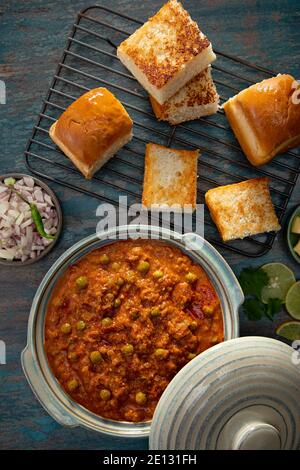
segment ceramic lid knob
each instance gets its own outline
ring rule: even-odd
[[[235,450],[280,450],[281,446],[281,442],[280,435],[279,431],[272,425],[260,422],[253,422],[248,424],[243,427],[237,432],[233,438],[232,449]]]
[[[282,442],[280,428],[280,423],[277,412],[273,409],[267,406],[258,405],[254,406],[246,407],[232,416],[227,422],[219,435],[218,444],[218,449],[239,450],[280,450],[282,446]]]

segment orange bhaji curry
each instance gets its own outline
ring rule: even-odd
[[[49,362],[55,376],[64,389],[75,401],[95,413],[109,419],[136,422],[150,420],[161,395],[171,380],[182,367],[202,351],[223,340],[223,322],[219,299],[207,275],[202,268],[179,250],[164,242],[149,240],[130,240],[116,242],[91,252],[68,269],[56,287],[48,307],[45,330],[45,347]]]

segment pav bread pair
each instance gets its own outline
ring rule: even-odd
[[[189,14],[177,0],[169,0],[157,13],[127,39],[121,43],[117,50],[117,55],[121,61],[155,100],[162,105],[197,75],[208,67],[216,58],[209,40],[199,28],[196,22],[192,20]]]
[[[248,180],[238,183],[214,188],[206,192],[205,201],[223,240],[228,241],[267,232],[280,230],[280,225],[276,215],[270,194],[268,178],[263,177]],[[180,150],[168,148],[158,144],[148,143],[146,147],[144,181],[142,203],[148,209],[160,211],[173,211],[192,210],[196,209],[197,199],[197,162],[199,155],[199,151]]]
[[[90,178],[122,147],[131,140],[133,122],[123,106],[112,93],[105,88],[96,88],[84,94],[70,105],[59,118],[50,128],[50,137],[57,145],[70,159],[86,178]]]

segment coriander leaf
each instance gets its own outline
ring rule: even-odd
[[[262,317],[266,316],[268,319],[273,320],[273,318],[281,309],[282,303],[280,299],[269,299],[268,304],[264,304],[256,297],[248,297],[244,302],[243,307],[243,311],[249,320],[254,321],[259,321]]]
[[[254,298],[249,298],[244,301],[243,306],[243,311],[248,318],[249,320],[254,321],[260,320],[263,316],[265,312],[265,305],[256,297],[252,297]]]
[[[270,298],[267,305],[265,305],[265,315],[271,320],[273,320],[274,316],[278,313],[279,313],[282,307],[282,300],[281,300],[277,298]]]
[[[241,272],[239,277],[239,281],[245,296],[250,295],[256,296],[259,300],[261,297],[261,291],[264,286],[268,285],[269,279],[267,273],[260,269],[251,268],[251,267],[249,268],[244,268]]]

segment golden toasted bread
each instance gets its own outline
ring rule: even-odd
[[[164,205],[173,206],[177,205],[179,209],[186,205],[190,205],[193,209],[196,207],[197,191],[197,160],[199,155],[199,151],[177,150],[168,148],[157,144],[149,143],[146,147],[145,167],[142,203],[147,207],[155,205],[152,209],[160,209]]]
[[[156,117],[160,120],[168,121],[169,123],[174,125],[191,120],[198,119],[203,116],[207,116],[217,112],[219,103],[219,97],[211,75],[211,68],[210,66],[200,73],[190,81],[173,96],[166,101],[162,106],[154,98],[150,96],[150,100]]]
[[[118,47],[117,54],[121,61],[131,72],[146,90],[161,104],[172,96],[190,80],[209,65],[216,57],[212,50],[211,43],[201,31],[196,23],[191,19],[189,14],[177,0],[170,0],[151,18]]]
[[[269,178],[262,177],[248,180],[240,183],[217,187],[208,191],[205,195],[205,201],[209,209],[211,215],[221,235],[223,241],[227,241],[245,237],[265,232],[281,230],[269,192]]]

